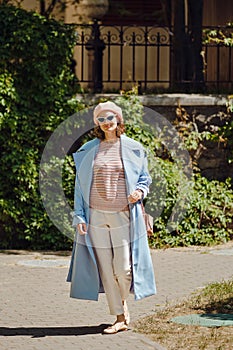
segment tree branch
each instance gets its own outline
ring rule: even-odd
[[[48,7],[46,11],[46,15],[49,17],[52,12],[57,4],[58,2],[59,4],[60,0],[52,0],[52,1]]]

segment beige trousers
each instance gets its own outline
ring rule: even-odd
[[[119,315],[124,313],[122,302],[122,300],[126,300],[129,294],[132,279],[131,264],[130,240],[129,225],[129,211],[115,212],[103,211],[92,209],[90,211],[90,218],[89,233],[93,247],[100,275],[102,281],[106,296],[110,312],[113,315]]]

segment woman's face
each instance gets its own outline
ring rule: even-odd
[[[113,112],[109,111],[103,111],[97,118],[98,124],[103,132],[106,133],[106,132],[109,133],[115,132],[115,131],[117,127],[117,117]]]

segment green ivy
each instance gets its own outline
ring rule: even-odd
[[[229,227],[233,219],[233,188],[232,190],[230,179],[227,179],[226,182],[220,182],[216,180],[210,181],[199,174],[195,174],[193,179],[194,185],[192,190],[187,195],[186,209],[185,216],[180,223],[177,224],[176,230],[168,232],[166,228],[166,215],[162,214],[154,223],[154,234],[151,240],[151,245],[154,247],[160,247],[167,246],[172,247],[179,246],[202,245],[210,245],[224,243],[233,238],[233,230]],[[173,192],[175,196],[175,188]]]
[[[204,29],[203,32],[203,43],[205,44],[210,43],[214,43],[220,45],[229,46],[233,46],[233,35],[232,31],[233,23],[229,22],[230,23],[227,23],[225,28],[213,29]]]
[[[0,5],[0,25],[1,29],[0,44],[0,144],[1,154],[0,191],[0,248],[66,249],[71,247],[72,242],[55,228],[49,219],[42,204],[39,191],[39,166],[42,153],[46,143],[51,133],[60,123],[83,106],[73,99],[74,94],[79,91],[79,84],[71,72],[70,67],[75,41],[75,32],[71,26],[66,26],[54,20],[49,20],[33,12],[28,12],[12,6]]]

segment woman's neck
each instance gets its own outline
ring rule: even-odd
[[[106,132],[105,133],[105,140],[108,141],[112,141],[117,139],[117,136],[115,131],[113,132],[108,132],[110,133]]]

